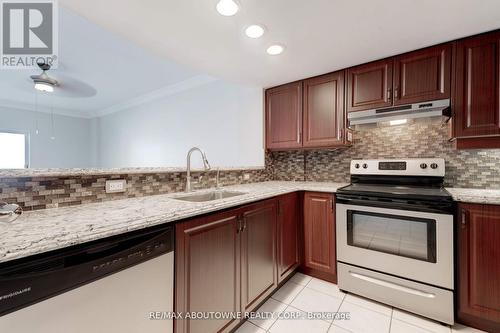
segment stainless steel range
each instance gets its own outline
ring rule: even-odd
[[[338,285],[340,289],[354,293],[452,325],[454,321],[453,296],[454,292],[453,255],[454,242],[453,201],[450,194],[443,188],[445,169],[444,159],[430,159],[368,160],[352,160],[351,165],[351,184],[338,190],[336,210],[338,270]]]

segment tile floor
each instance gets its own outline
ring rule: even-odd
[[[297,272],[293,277],[274,294],[258,311],[269,312],[276,314],[281,313],[283,318],[262,318],[248,320],[238,329],[236,333],[292,333],[296,332],[305,333],[386,333],[478,333],[482,331],[459,325],[453,327],[445,326],[433,321],[363,298],[341,292],[336,285]],[[350,320],[344,320],[325,317],[316,319],[306,319],[302,318],[290,319],[290,317],[296,316],[300,317],[307,312],[337,312],[335,311],[350,313]]]

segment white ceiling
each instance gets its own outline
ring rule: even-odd
[[[61,87],[49,98],[47,94],[39,96],[39,110],[50,112],[52,104],[56,112],[74,116],[91,117],[114,112],[202,84],[219,77],[243,83],[267,87],[320,74],[469,35],[500,28],[500,0],[357,0],[238,0],[241,9],[234,17],[223,17],[215,11],[216,0],[150,0],[146,2],[134,0],[60,0],[59,68],[48,73],[60,81]],[[28,76],[39,73],[29,70],[3,70],[0,77],[0,105],[33,110],[35,98],[33,85]],[[263,24],[267,30],[265,36],[256,40],[247,38],[243,33],[244,27],[255,23]],[[275,42],[286,44],[286,50],[281,56],[270,56],[265,53],[266,47]]]
[[[500,1],[496,0],[276,0],[237,0],[241,6],[240,11],[233,17],[221,17],[215,10],[216,0],[151,0],[147,1],[129,0],[59,0],[65,5],[102,26],[121,35],[158,54],[206,73],[241,82],[255,84],[267,87],[343,68],[469,35],[500,28]],[[262,39],[254,40],[244,37],[243,30],[246,26],[254,23],[264,24],[268,30]],[[264,50],[274,41],[286,44],[285,53],[279,56],[268,56]]]
[[[207,77],[164,57],[159,56],[127,39],[95,24],[66,8],[60,5],[59,25],[59,67],[49,71],[49,75],[57,79],[61,84],[52,94],[42,93],[38,95],[38,111],[50,112],[52,104],[56,113],[85,117],[89,117],[114,111],[118,106],[125,107],[130,104],[148,100],[152,97],[163,96],[182,88],[188,88],[207,81]],[[29,76],[42,71],[24,70],[2,70],[0,77],[0,105],[31,110],[35,109],[35,90]]]

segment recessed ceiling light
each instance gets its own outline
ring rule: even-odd
[[[271,46],[267,49],[267,53],[271,55],[277,55],[281,54],[284,50],[284,46],[277,44]]]
[[[262,36],[264,34],[265,30],[262,26],[258,25],[250,25],[245,29],[245,33],[248,37],[253,38],[258,38]]]
[[[236,14],[238,12],[239,8],[238,4],[233,0],[221,0],[217,3],[216,8],[219,13],[224,16],[232,16]]]

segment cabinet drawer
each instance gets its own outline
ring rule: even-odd
[[[348,291],[371,299],[434,319],[449,324],[454,324],[453,301],[453,294],[451,291],[411,281],[365,269],[338,262],[338,287],[342,290]]]

